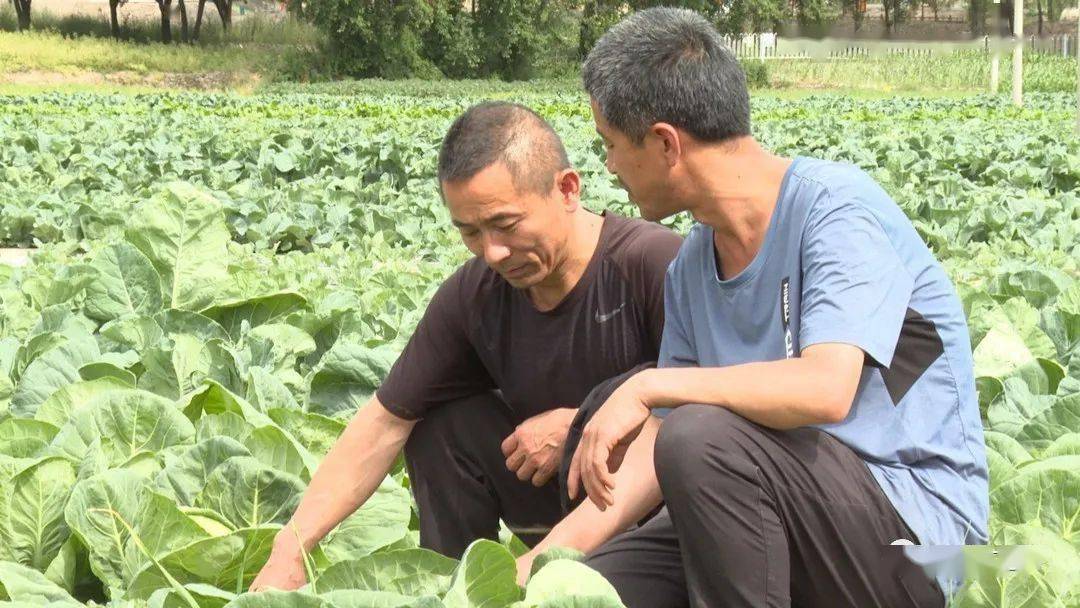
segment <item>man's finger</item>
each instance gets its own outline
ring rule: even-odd
[[[531,460],[526,460],[522,466],[517,471],[517,476],[520,481],[529,481],[537,471],[537,467]]]
[[[501,447],[502,452],[508,459],[517,448],[518,440],[516,432],[511,434],[502,442]]]
[[[552,472],[541,467],[533,476],[531,482],[536,487],[541,487],[549,481],[552,476]]]
[[[524,450],[517,450],[508,457],[506,463],[507,468],[512,471],[518,471],[523,464],[527,461],[527,455]]]
[[[567,485],[568,496],[570,500],[576,499],[579,487],[580,475],[579,468],[581,450],[579,445],[573,455],[568,472]]]
[[[603,441],[595,441],[592,447],[592,456],[590,459],[590,482],[593,500],[601,511],[605,510],[611,501],[607,483],[606,475],[608,452]]]
[[[577,459],[578,479],[578,490],[584,494],[584,498],[588,498],[589,494],[588,478],[589,474],[589,456],[590,452],[589,447],[593,433],[591,429],[587,426],[583,432],[576,455]]]
[[[615,486],[614,475],[609,471],[608,464],[609,455],[605,455],[602,463],[597,467],[598,479],[602,483],[603,492],[609,505],[612,504],[613,500],[611,493]]]
[[[595,479],[594,443],[591,439],[583,455],[582,466],[582,482],[588,497],[599,509],[603,510],[603,505],[599,502]]]

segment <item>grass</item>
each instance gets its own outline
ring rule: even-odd
[[[0,32],[0,73],[36,71],[68,73],[86,72],[107,73],[118,72],[184,74],[256,74],[274,76],[287,73],[291,66],[305,64],[313,49],[283,45],[231,43],[199,45],[121,42],[110,39],[93,37],[67,38],[55,33],[31,31],[20,33]]]
[[[112,38],[108,18],[80,15],[60,17],[45,11],[34,11],[31,32],[17,32],[14,11],[6,1],[0,7],[0,85],[8,88],[25,86],[26,77],[17,77],[19,72],[45,72],[47,76],[31,79],[30,85],[59,86],[117,85],[102,75],[125,73],[130,76],[121,80],[140,86],[169,86],[207,88],[196,80],[201,76],[208,86],[245,86],[249,81],[288,77],[302,73],[316,61],[316,50],[322,37],[312,25],[292,18],[276,19],[258,14],[235,18],[230,32],[224,32],[214,9],[207,9],[199,42],[190,44],[160,42],[160,23],[154,20],[122,20],[121,41]],[[174,18],[173,36],[179,38],[180,29]]]
[[[854,88],[872,91],[892,92],[896,91],[925,93],[946,92],[984,92],[988,90],[990,75],[990,56],[980,52],[966,51],[928,57],[885,56],[843,60],[777,60],[768,62],[770,86],[781,88],[836,89]],[[1025,53],[1025,90],[1044,92],[1068,92],[1076,90],[1076,59],[1052,55]],[[1006,91],[1011,84],[1011,56],[1002,56],[1000,93]]]

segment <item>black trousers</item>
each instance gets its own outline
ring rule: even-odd
[[[945,599],[938,585],[890,542],[902,538],[918,542],[856,454],[829,434],[808,427],[782,432],[757,425],[721,407],[690,404],[676,409],[662,422],[655,450],[655,463],[666,507],[645,525],[616,537],[591,554],[586,562],[613,583],[628,608],[855,607],[943,607]]]
[[[500,519],[525,542],[531,546],[540,540],[563,515],[557,483],[552,481],[539,488],[520,480],[507,467],[500,447],[503,440],[513,432],[517,425],[508,407],[496,393],[485,393],[442,405],[432,410],[416,425],[405,446],[405,458],[413,494],[418,506],[421,546],[458,559],[470,543],[480,538],[497,539]]]
[[[618,386],[635,373],[653,364],[643,364],[597,385],[580,405],[567,439],[558,476],[538,489],[528,481],[521,481],[506,467],[500,444],[523,420],[516,416],[497,392],[486,392],[436,406],[413,429],[404,450],[412,491],[418,507],[421,546],[457,558],[471,542],[480,538],[497,539],[500,519],[530,548],[543,539],[554,525],[585,497],[581,496],[572,505],[567,498],[566,483],[570,463],[585,424]]]

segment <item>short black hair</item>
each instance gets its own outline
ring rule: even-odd
[[[495,162],[503,162],[511,174],[516,188],[520,191],[541,194],[547,194],[553,186],[553,178],[556,173],[571,166],[563,143],[548,122],[531,109],[516,103],[489,101],[472,106],[456,119],[450,127],[441,146],[438,162],[438,178],[440,183],[469,179]]]
[[[615,25],[603,35],[588,55],[583,65],[584,87],[595,101],[605,120],[640,145],[652,124],[664,122],[685,130],[697,139],[708,142],[719,142],[750,134],[750,108],[745,73],[712,24],[701,15],[688,9],[653,8],[637,12]]]

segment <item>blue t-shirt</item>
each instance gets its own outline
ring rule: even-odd
[[[917,539],[908,539],[924,545],[982,544],[988,541],[988,473],[968,331],[961,304],[949,279],[898,206],[872,178],[852,165],[799,157],[788,170],[762,247],[748,267],[734,277],[719,280],[712,228],[695,224],[668,270],[665,293],[666,319],[658,365],[715,367],[792,358],[814,343],[847,343],[861,348],[868,357],[850,413],[843,422],[818,426],[852,448],[862,459]]]

